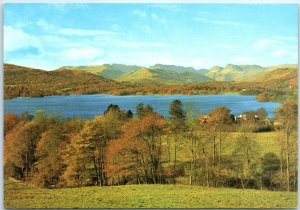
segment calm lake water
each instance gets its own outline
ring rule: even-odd
[[[58,96],[51,96],[39,98],[17,98],[10,100],[4,100],[4,113],[13,112],[17,114],[28,112],[33,115],[37,110],[42,109],[46,110],[50,113],[58,113],[65,117],[72,117],[79,116],[82,118],[92,118],[96,115],[101,115],[106,109],[109,104],[117,104],[121,109],[130,110],[135,113],[136,106],[138,103],[151,104],[156,112],[158,112],[167,118],[169,107],[173,100],[178,99],[182,101],[185,111],[192,105],[193,109],[198,113],[206,113],[218,106],[225,106],[229,108],[233,114],[238,115],[244,111],[255,110],[262,107],[266,109],[269,117],[274,117],[275,109],[280,106],[280,103],[274,102],[257,102],[254,96],[228,95],[181,95],[159,96],[116,96],[101,94],[97,94],[93,95],[80,95]]]

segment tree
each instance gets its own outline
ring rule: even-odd
[[[37,161],[35,164],[35,169],[33,181],[39,186],[50,188],[52,185],[56,186],[60,183],[60,178],[63,173],[65,166],[62,159],[62,152],[67,144],[68,138],[63,128],[63,122],[58,120],[55,124],[51,126],[48,130],[41,135],[41,138],[37,144],[35,155]]]
[[[277,174],[280,168],[280,160],[275,153],[273,153],[269,152],[271,153],[266,153],[262,158],[262,170],[263,182],[266,187],[274,187],[272,181],[273,177]]]
[[[186,113],[184,112],[182,102],[179,100],[174,100],[170,105],[169,110],[171,125],[171,132],[173,132],[174,144],[174,162],[173,166],[175,170],[177,159],[177,138],[179,138],[180,134],[184,131],[186,127],[185,122],[186,117]]]
[[[267,111],[263,108],[259,108],[258,110],[257,108],[257,115],[259,119],[259,120],[263,120],[267,118],[268,116],[268,115]]]
[[[153,108],[149,103],[145,108],[144,110],[145,114],[146,115],[150,113],[153,113]]]
[[[87,155],[84,150],[84,146],[83,141],[79,133],[73,133],[70,137],[70,143],[68,144],[63,152],[63,162],[66,166],[66,168],[61,178],[64,184],[65,185],[71,187],[79,187],[91,182],[90,178],[90,174],[88,168],[89,158]]]
[[[36,159],[34,155],[35,148],[40,136],[39,130],[38,126],[31,122],[21,122],[16,125],[5,137],[4,146],[4,165],[5,169],[10,169],[6,172],[11,175],[19,179],[25,180],[27,181],[31,172]]]
[[[139,103],[136,108],[136,114],[138,118],[143,118],[145,114],[144,105],[143,103]]]
[[[110,141],[109,144],[106,157],[110,160],[107,169],[108,175],[113,183],[116,179],[118,183],[125,183],[129,181],[136,180],[136,183],[161,183],[163,180],[163,174],[161,158],[162,149],[162,144],[161,139],[165,125],[165,121],[157,114],[153,112],[147,114],[141,119],[135,119],[126,123],[123,128],[123,134],[117,139]]]
[[[131,110],[128,110],[126,113],[126,117],[128,118],[132,118],[133,116],[133,114]]]
[[[171,121],[172,120],[177,123],[178,126],[180,124],[178,123],[184,122],[186,117],[186,113],[184,112],[182,102],[179,100],[174,100],[171,104],[169,109],[169,113],[171,117]]]
[[[108,112],[116,112],[117,113],[121,111],[118,105],[110,104],[107,108],[105,112],[104,113],[105,116]]]
[[[244,182],[250,179],[253,175],[253,171],[255,171],[255,162],[257,162],[257,158],[259,157],[260,147],[251,134],[244,133],[239,136],[238,136],[234,145],[234,149],[232,154],[236,161],[237,165],[237,166],[236,170],[238,179],[240,179],[242,186],[243,190],[245,188],[245,184]]]
[[[290,154],[292,153],[291,142],[291,138],[293,137],[297,137],[297,135],[292,134],[297,132],[298,107],[297,102],[294,100],[289,100],[276,110],[276,119],[279,124],[280,124],[279,129],[284,135],[286,137],[282,138],[281,145],[281,173],[283,177],[283,169],[284,165],[283,162],[285,157],[285,161],[286,185],[286,190],[290,192],[290,166],[291,168],[290,162],[290,158],[291,158]],[[293,161],[296,162],[298,161]],[[295,178],[296,180],[296,175]]]
[[[230,131],[230,127],[233,125],[234,119],[231,114],[229,109],[225,107],[221,106],[214,109],[208,113],[207,120],[206,129],[210,132],[209,136],[210,135],[212,142],[213,149],[212,166],[213,176],[215,183],[216,186],[218,181],[217,181],[216,177],[220,178],[222,157],[223,144]]]
[[[16,114],[12,113],[9,113],[5,115],[4,118],[4,136],[11,130],[14,128],[19,121],[18,116]]]

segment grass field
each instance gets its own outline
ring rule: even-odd
[[[293,192],[277,192],[261,190],[248,190],[221,188],[208,188],[196,186],[180,185],[135,185],[104,187],[90,187],[59,189],[42,189],[29,186],[19,182],[5,180],[4,191],[4,204],[5,208],[122,208],[213,208],[297,208],[297,193]]]

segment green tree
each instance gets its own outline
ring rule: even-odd
[[[276,154],[269,152],[271,153],[266,153],[262,158],[262,170],[263,182],[266,187],[274,187],[272,182],[272,178],[279,172],[280,168],[280,160]]]
[[[176,124],[177,125],[178,125],[183,122],[184,122],[186,117],[186,113],[184,112],[182,102],[179,100],[174,100],[171,104],[169,109],[169,113],[171,117],[170,116],[171,120],[173,120]]]
[[[178,138],[182,137],[180,136],[184,131],[186,128],[185,119],[186,121],[186,113],[184,112],[182,102],[179,100],[174,100],[170,105],[169,109],[170,119],[171,123],[170,130],[174,139],[173,144],[174,142],[174,158],[173,165],[174,169],[176,168],[177,160],[177,149],[178,151],[177,144]]]
[[[144,105],[143,103],[139,103],[136,107],[136,113],[137,117],[141,119],[142,118],[143,118],[145,114],[145,110]]]
[[[267,118],[268,116],[268,115],[267,111],[263,108],[259,108],[258,110],[257,108],[257,115],[259,119],[259,120],[263,120]]]

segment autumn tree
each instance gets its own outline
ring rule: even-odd
[[[241,135],[237,137],[232,154],[234,158],[236,166],[236,171],[237,177],[240,181],[242,185],[243,190],[244,189],[246,184],[248,183],[246,182],[254,176],[253,171],[255,171],[256,162],[258,161],[257,158],[259,157],[260,149],[259,145],[257,143],[252,135],[248,133],[242,133]]]
[[[105,155],[109,141],[118,137],[121,133],[121,126],[127,119],[126,115],[122,114],[124,113],[114,106],[109,106],[113,108],[108,108],[104,116],[97,116],[92,120],[85,123],[79,135],[82,141],[78,141],[82,148],[81,152],[85,153],[88,160],[89,164],[93,166],[94,174],[94,178],[97,186],[107,185],[107,181],[106,170],[105,168],[107,164],[106,160]]]
[[[10,172],[8,174],[12,175],[20,179],[24,180],[28,180],[29,176],[32,171],[33,165],[35,163],[36,159],[34,155],[35,148],[38,141],[40,137],[39,129],[34,123],[30,122],[21,122],[16,125],[5,137],[4,144],[4,165],[5,169],[9,169]]]
[[[65,130],[63,128],[63,122],[57,119],[57,121],[51,125],[47,131],[42,133],[41,138],[37,144],[37,147],[35,152],[35,156],[37,159],[34,169],[35,169],[34,174],[33,181],[38,185],[44,187],[49,187],[58,185],[60,181],[60,177],[63,173],[65,166],[62,159],[62,152],[68,142],[68,137]]]
[[[84,152],[84,146],[83,141],[79,133],[74,132],[76,133],[71,134],[69,144],[68,144],[63,152],[63,163],[65,164],[66,168],[62,176],[61,177],[63,184],[70,187],[79,187],[91,182],[90,175],[88,168],[89,159],[88,155]]]
[[[16,114],[12,113],[9,113],[5,115],[4,118],[4,136],[11,130],[14,128],[19,121],[18,116]]]
[[[213,150],[212,155],[212,167],[213,177],[215,181],[215,186],[217,183],[221,172],[222,165],[222,153],[224,145],[224,141],[225,141],[228,135],[232,125],[233,125],[234,119],[230,112],[231,112],[228,108],[224,107],[221,106],[216,108],[209,112],[207,118],[207,122],[205,126],[206,128],[210,133],[208,134],[211,138],[212,146]]]
[[[136,180],[136,183],[159,183],[163,181],[163,174],[161,158],[162,150],[162,138],[165,122],[158,114],[151,112],[146,115],[141,119],[135,119],[126,123],[123,128],[123,134],[117,139],[110,141],[106,156],[110,159],[111,166],[108,166],[109,175],[112,180],[117,180],[117,183],[124,183],[132,180]]]
[[[292,147],[297,148],[297,128],[298,108],[297,101],[291,100],[282,105],[281,107],[276,110],[276,117],[277,123],[281,124],[278,128],[282,133],[284,136],[281,140],[281,173],[283,178],[284,169],[284,165],[285,165],[286,183],[286,190],[290,192],[290,188],[291,180],[290,181],[291,174],[290,172],[291,168],[291,154],[293,153],[295,154],[293,158],[294,164],[297,164],[297,149],[292,149],[294,148]],[[296,173],[297,169],[295,165],[294,169],[295,173]],[[294,176],[294,179],[297,179],[297,176]],[[285,164],[283,163],[285,160]]]

